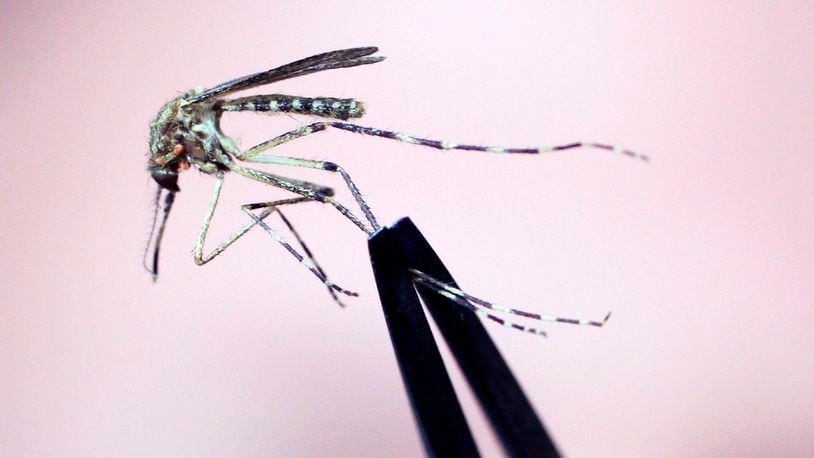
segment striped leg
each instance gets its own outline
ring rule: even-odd
[[[279,208],[276,208],[277,213],[283,221],[289,230],[294,236],[305,254],[305,259],[300,262],[308,266],[313,266],[316,270],[315,274],[319,274],[317,277],[321,280],[336,303],[342,307],[346,306],[340,300],[335,291],[336,289],[344,294],[354,297],[359,297],[358,293],[346,290],[340,287],[327,278],[327,275],[319,264],[311,251],[290,222],[285,216]],[[270,229],[263,220],[262,215],[258,216],[253,214],[252,218],[257,218],[258,224],[268,232]],[[251,206],[244,206],[249,213],[251,213]]]
[[[462,150],[517,154],[537,154],[583,147],[592,147],[614,151],[643,160],[648,160],[647,156],[614,146],[599,143],[581,142],[542,148],[506,148],[459,144],[442,141],[419,138],[395,132],[366,127],[342,122],[331,121],[327,122],[317,122],[288,132],[234,155],[239,159],[248,162],[304,167],[340,173],[372,229],[367,229],[352,213],[334,201],[328,201],[364,231],[370,234],[381,227],[353,181],[345,170],[334,162],[308,160],[304,159],[278,156],[265,156],[259,154],[284,143],[325,130],[330,127],[352,132],[392,139],[407,143],[431,147],[444,150]],[[256,99],[252,102],[241,99],[232,100],[228,106],[259,111],[263,107],[267,107],[274,101],[268,96],[261,96],[269,99]],[[293,104],[302,110],[307,111],[305,105],[300,105],[306,101],[311,110],[318,99],[292,99],[287,96],[276,96],[286,98],[288,112]],[[336,99],[336,108],[346,114],[357,107],[352,99]],[[280,184],[271,183],[283,188]],[[292,191],[305,195],[297,190]]]
[[[210,253],[206,255],[203,254],[204,246],[208,232],[223,186],[223,173],[216,175],[217,180],[211,201],[200,230],[194,250],[194,260],[197,265],[204,265],[216,257],[256,225],[260,225],[277,240],[318,278],[326,285],[335,301],[344,306],[339,300],[335,293],[339,293],[356,297],[357,293],[344,289],[330,281],[314,259],[310,251],[293,227],[277,207],[311,201],[314,199],[301,197],[258,204],[247,204],[242,207],[252,218],[251,222],[247,223],[232,234]],[[300,254],[278,234],[265,223],[265,218],[275,211],[279,214],[286,225],[292,232],[300,245],[308,256],[304,257]],[[264,209],[259,215],[255,215],[251,210],[259,208]]]
[[[224,177],[222,173],[216,174],[216,182],[212,198],[197,238],[193,254],[195,264],[200,266],[207,263],[216,257],[258,223],[253,221],[243,226],[229,236],[220,245],[207,255],[203,255],[204,246],[208,232],[222,189]]]
[[[269,149],[292,140],[325,130],[330,127],[355,133],[391,139],[406,143],[424,146],[442,150],[458,150],[513,154],[540,154],[579,148],[596,148],[614,152],[645,161],[650,160],[647,156],[621,147],[602,143],[590,142],[574,142],[566,144],[537,148],[508,148],[462,144],[416,137],[401,133],[336,121],[327,121],[323,122],[317,122],[286,133],[258,145],[244,152],[239,158],[245,160]]]
[[[248,162],[300,167],[315,169],[338,173],[341,175],[351,193],[368,221],[374,230],[378,230],[380,226],[367,203],[358,188],[344,168],[335,163],[327,161],[322,161],[280,156],[259,156],[253,155],[248,157],[244,156],[244,160]]]
[[[416,280],[460,305],[473,311],[479,315],[505,326],[522,331],[545,336],[545,332],[541,330],[514,323],[484,311],[485,308],[493,311],[512,314],[528,318],[544,321],[556,321],[583,324],[592,324],[600,326],[604,323],[592,322],[579,322],[579,320],[572,320],[531,313],[505,307],[487,302],[466,293],[456,288],[447,285],[419,271],[413,271]],[[257,156],[246,160],[251,162],[304,167],[330,171],[338,171],[343,174],[349,187],[354,194],[363,209],[369,212],[369,208],[362,198],[357,188],[344,171],[336,164],[325,161],[318,161],[276,156]],[[263,222],[257,222],[268,231],[272,231]],[[276,233],[270,232],[272,236],[277,237]],[[251,208],[260,208],[260,206],[255,206]],[[371,221],[375,224],[375,218]]]
[[[372,234],[376,229],[370,228],[364,223],[350,210],[332,198],[334,191],[330,188],[306,181],[275,175],[261,170],[240,166],[212,140],[213,136],[208,141],[204,142],[204,150],[222,164],[235,173],[244,177],[295,193],[312,200],[330,204],[342,214],[367,234]],[[239,152],[234,152],[235,156],[239,156]]]
[[[540,321],[546,321],[600,327],[604,326],[611,316],[610,312],[600,321],[565,318],[528,312],[495,304],[478,298],[450,285],[444,283],[418,270],[410,269],[415,281],[426,286],[434,291],[464,307],[474,311],[480,316],[490,319],[508,327],[522,331],[543,334],[544,332],[506,321],[487,312],[484,309],[496,312],[509,314]]]
[[[231,170],[245,177],[298,194],[309,199],[329,204],[331,205],[363,231],[367,234],[371,234],[377,229],[369,227],[356,216],[353,212],[331,197],[334,192],[329,188],[322,188],[329,191],[329,194],[313,187],[317,185],[276,175],[260,170],[241,166],[233,162],[226,162],[226,166]],[[302,186],[303,182],[309,186]],[[366,212],[370,212],[369,207]]]
[[[260,226],[278,242],[304,266],[312,272],[327,288],[332,297],[341,307],[345,307],[338,297],[336,292],[358,298],[358,293],[344,289],[332,282],[318,263],[310,250],[293,226],[277,206],[310,201],[308,198],[299,198],[268,202],[247,204],[243,205],[242,209],[252,218],[253,222]],[[294,236],[305,254],[305,257],[301,254],[275,230],[268,226],[264,219],[268,214],[275,211],[280,217]],[[254,213],[255,209],[264,209],[259,215]]]

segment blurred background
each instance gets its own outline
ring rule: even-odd
[[[251,233],[208,266],[195,267],[190,254],[215,182],[210,176],[185,171],[164,240],[160,278],[153,284],[140,263],[151,220],[155,184],[146,172],[148,126],[161,104],[194,86],[208,86],[328,50],[375,44],[388,59],[376,65],[321,73],[278,83],[259,92],[360,98],[369,112],[359,123],[452,142],[524,147],[588,140],[615,143],[649,154],[649,164],[594,149],[521,157],[432,150],[343,132],[323,133],[280,147],[276,153],[338,162],[351,173],[382,223],[409,214],[437,250],[464,289],[489,300],[541,312],[598,320],[610,309],[614,317],[604,330],[549,324],[547,340],[486,324],[560,448],[567,456],[804,456],[813,447],[814,245],[812,132],[814,125],[812,8],[804,3],[706,2],[411,2],[403,5],[368,2],[5,2],[0,5],[0,84],[3,155],[0,208],[0,455],[9,456],[415,456],[423,454],[385,328],[367,256],[365,236],[336,212],[313,203],[287,212],[334,281],[362,294],[340,310],[317,281],[263,232]],[[284,192],[228,175],[209,241],[211,248],[246,220],[238,205],[287,197]],[[246,147],[307,123],[306,117],[237,113],[225,118],[224,129]],[[453,364],[449,364],[484,455],[503,454]],[[327,174],[279,167],[274,171],[341,187],[341,180]]]

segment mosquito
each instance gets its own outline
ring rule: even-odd
[[[384,60],[376,47],[359,47],[322,53],[265,71],[237,78],[208,89],[191,89],[162,106],[150,127],[150,152],[147,169],[159,186],[155,195],[155,211],[150,243],[145,250],[144,265],[156,280],[161,242],[171,208],[179,191],[178,175],[192,167],[215,178],[213,194],[195,243],[193,260],[198,266],[210,262],[254,227],[259,226],[324,284],[334,301],[343,306],[339,296],[356,297],[357,293],[343,288],[330,280],[292,224],[282,211],[282,207],[309,202],[317,202],[332,207],[367,235],[371,235],[381,227],[349,173],[334,162],[268,154],[270,150],[282,144],[328,130],[340,130],[443,150],[456,150],[506,154],[539,154],[582,148],[597,148],[647,161],[647,156],[605,143],[577,142],[539,148],[509,148],[456,143],[423,138],[347,122],[362,117],[365,111],[362,101],[346,98],[293,96],[281,94],[263,94],[229,99],[224,97],[231,93],[317,72],[373,64]],[[243,204],[241,208],[250,220],[240,227],[208,254],[204,254],[204,246],[226,177],[229,173],[291,192],[295,197],[272,201]],[[323,119],[285,133],[247,149],[240,149],[235,141],[220,129],[222,113],[239,111],[267,112],[300,114]],[[485,318],[510,328],[544,336],[544,330],[515,323],[493,314],[500,313],[536,320],[602,327],[611,314],[600,321],[573,319],[527,312],[485,301],[414,269],[410,271],[415,281]],[[335,199],[333,189],[319,184],[272,173],[256,168],[255,164],[316,169],[340,175],[361,211],[362,218]],[[275,213],[296,240],[299,250],[265,221]],[[147,261],[152,245],[152,262]]]

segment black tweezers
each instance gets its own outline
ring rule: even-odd
[[[479,456],[478,451],[416,293],[420,294],[507,453],[512,456],[556,457],[560,455],[540,420],[502,356],[475,313],[462,307],[422,285],[413,283],[409,268],[419,270],[440,281],[455,286],[455,282],[429,244],[409,218],[402,218],[393,225],[380,229],[371,236],[368,242],[372,265],[392,343],[425,449],[430,456]]]

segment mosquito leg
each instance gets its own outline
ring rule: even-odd
[[[341,175],[351,193],[374,231],[381,228],[367,203],[358,188],[344,168],[335,163],[327,161],[322,161],[280,156],[267,156],[266,155],[249,157],[245,159],[248,162],[308,168],[338,173]]]
[[[277,206],[298,203],[311,200],[303,197],[294,198],[285,200],[277,201],[275,206],[271,206],[255,219],[244,225],[225,239],[220,245],[208,254],[204,255],[204,247],[210,226],[222,189],[224,177],[222,173],[216,176],[217,179],[210,204],[206,214],[197,238],[194,250],[194,260],[197,265],[203,265],[209,262],[216,257],[251,229],[258,224],[257,219],[263,220],[272,213]]]
[[[591,142],[578,142],[539,148],[507,148],[460,144],[416,137],[396,132],[367,127],[344,122],[327,121],[314,123],[288,132],[241,152],[234,153],[238,159],[249,162],[297,166],[326,170],[340,173],[372,228],[369,228],[349,210],[328,196],[326,199],[311,190],[304,189],[291,179],[275,176],[258,170],[242,167],[225,157],[218,157],[231,169],[243,175],[332,205],[367,234],[371,234],[380,227],[370,209],[347,172],[335,163],[274,156],[260,156],[261,153],[284,143],[332,128],[368,135],[391,139],[411,144],[415,144],[443,150],[460,150],[515,154],[539,154],[576,148],[591,147],[613,151],[646,161],[647,156],[616,146]]]
[[[511,154],[541,154],[579,148],[596,148],[614,152],[645,161],[650,160],[647,156],[621,147],[609,144],[583,141],[537,148],[510,148],[464,144],[436,140],[417,137],[397,132],[362,126],[350,123],[335,121],[322,121],[313,123],[278,136],[241,153],[238,158],[245,161],[261,152],[296,139],[325,130],[329,127],[350,132],[391,139],[405,143],[425,146],[442,150],[459,150]]]
[[[247,161],[251,158],[261,153],[284,143],[315,133],[325,130],[331,122],[316,122],[282,134],[237,154],[236,157],[241,160]]]
[[[329,293],[337,304],[343,307],[345,306],[339,299],[334,290],[335,287],[340,288],[327,278],[327,275],[319,264],[311,251],[288,219],[283,213],[280,208],[277,208],[277,213],[290,231],[294,236],[305,254],[306,258],[316,269],[321,276],[320,278],[326,286]],[[343,293],[354,296],[358,296],[358,294],[348,291]],[[266,224],[261,220],[259,224],[264,225]]]
[[[423,277],[415,276],[414,279],[418,282],[435,292],[463,307],[473,312],[480,317],[493,321],[505,327],[542,336],[547,337],[546,332],[540,329],[530,327],[509,321],[488,312],[473,304],[463,296],[451,292],[452,288],[427,276]],[[445,286],[438,286],[440,284]]]
[[[349,209],[331,197],[333,193],[332,189],[330,194],[314,189],[312,185],[308,187],[301,185],[302,181],[271,174],[261,170],[241,166],[225,157],[223,163],[231,170],[245,177],[298,194],[309,199],[329,204],[331,205],[363,231],[367,234],[371,234],[376,230],[376,226],[370,228]],[[366,211],[370,212],[369,207]]]
[[[329,279],[324,271],[318,263],[308,247],[290,222],[277,207],[282,204],[288,204],[311,201],[306,198],[297,198],[284,201],[280,201],[246,204],[241,207],[252,219],[254,223],[260,226],[289,252],[299,262],[314,274],[327,288],[332,297],[340,306],[345,307],[336,295],[337,292],[348,296],[357,297],[358,293],[343,288],[337,285]],[[265,215],[273,211],[277,212],[302,248],[305,256],[301,254],[277,231],[273,229],[263,220]],[[253,210],[264,209],[259,215],[254,213]]]
[[[234,161],[231,156],[217,146],[210,136],[210,141],[204,143],[205,151],[230,170],[244,177],[295,193],[312,200],[330,204],[363,231],[367,234],[371,234],[376,230],[369,227],[363,222],[350,210],[332,198],[333,189],[308,182],[275,175],[261,170],[241,166]]]
[[[527,312],[494,304],[480,299],[439,281],[418,271],[413,271],[417,281],[461,305],[474,311],[485,318],[495,321],[502,325],[523,331],[545,335],[543,331],[507,321],[484,311],[483,309],[520,316],[541,321],[552,321],[585,325],[602,326],[609,317],[610,313],[602,322],[564,318]],[[337,172],[341,173],[347,184],[360,206],[367,214],[370,210],[357,188],[346,172],[337,164],[330,162],[278,156],[261,156],[246,158],[247,162],[303,167]],[[371,221],[375,224],[375,218]],[[374,226],[378,230],[378,225]]]
[[[540,321],[545,321],[602,327],[609,320],[611,313],[609,312],[602,321],[598,321],[579,319],[565,318],[528,312],[503,306],[482,300],[450,285],[448,285],[420,271],[414,269],[410,269],[416,281],[427,286],[442,295],[455,301],[460,304],[463,302],[469,303],[473,303],[477,306],[497,312],[510,314]]]
[[[204,246],[209,229],[222,189],[224,177],[221,172],[216,175],[216,182],[211,200],[196,240],[194,251],[194,261],[196,265],[204,265],[216,257],[253,227],[257,225],[256,220],[246,224],[233,233],[216,248],[207,255],[203,255]]]
[[[216,248],[208,254],[203,254],[206,237],[223,187],[223,175],[219,174],[217,178],[213,196],[201,227],[194,250],[194,260],[197,265],[203,265],[215,258],[252,228],[259,224],[268,232],[272,233],[279,242],[282,238],[263,221],[273,212],[278,212],[286,225],[293,233],[309,258],[305,258],[283,240],[284,247],[319,278],[328,288],[335,301],[344,306],[335,294],[337,292],[350,296],[358,296],[358,294],[340,287],[329,280],[322,269],[316,264],[311,253],[288,219],[281,213],[277,207],[311,201],[311,199],[304,197],[300,197],[259,204],[249,204],[242,206],[250,215],[253,220],[244,225],[228,237]],[[259,208],[264,209],[258,216],[249,210]]]

